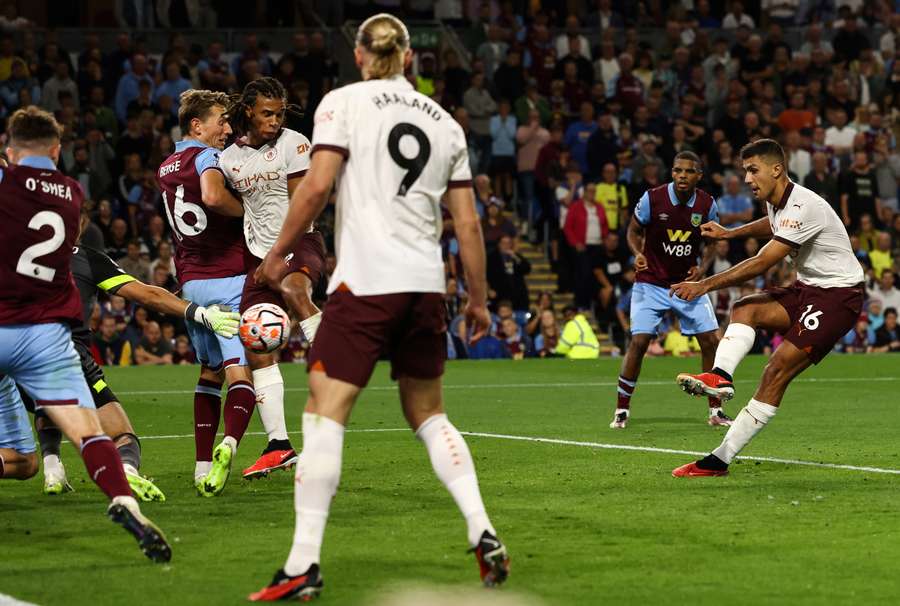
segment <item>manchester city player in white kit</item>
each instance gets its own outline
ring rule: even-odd
[[[364,80],[328,93],[316,110],[311,169],[295,192],[281,233],[256,275],[271,285],[278,281],[284,258],[323,208],[338,175],[336,243],[337,265],[328,287],[330,297],[308,362],[310,393],[303,417],[303,449],[297,465],[295,488],[296,527],[290,556],[268,586],[250,596],[251,600],[308,599],[321,592],[320,550],[330,505],[340,479],[345,426],[358,394],[366,386],[381,351],[388,353],[406,419],[427,450],[437,476],[449,490],[467,522],[468,542],[478,561],[483,582],[489,586],[505,581],[510,560],[485,511],[470,450],[444,412],[441,385],[446,348],[443,297],[445,282],[439,237],[442,232],[440,202],[445,195],[460,245],[470,295],[465,318],[475,337],[483,335],[491,323],[487,312],[484,245],[475,207],[465,138],[461,127],[434,101],[415,91],[402,73],[411,60],[408,29],[395,17],[382,13],[366,20],[357,31],[355,58]]]
[[[241,298],[240,312],[260,303],[270,303],[292,311],[311,344],[322,314],[312,301],[312,292],[324,271],[325,247],[322,235],[311,227],[291,252],[290,260],[282,266],[284,276],[272,287],[254,280],[253,273],[276,241],[287,213],[292,194],[310,167],[310,142],[303,134],[284,127],[287,105],[285,88],[275,78],[260,78],[247,84],[242,93],[235,98],[228,109],[229,121],[238,138],[220,156],[219,164],[229,183],[241,196],[244,206],[244,232],[247,249],[245,258],[248,275]],[[285,469],[295,464],[297,457],[288,438],[284,414],[284,382],[277,363],[277,353],[259,354],[247,351],[247,357],[251,367],[260,418],[268,437],[268,443],[260,458],[242,473],[248,479],[264,476],[277,469]]]
[[[854,253],[845,227],[828,202],[814,192],[790,181],[783,148],[773,139],[761,139],[742,147],[741,158],[746,174],[745,180],[757,200],[765,203],[767,216],[735,229],[726,229],[714,222],[702,225],[704,237],[724,239],[742,237],[772,238],[756,255],[725,271],[697,282],[683,282],[672,286],[672,293],[689,301],[717,289],[741,284],[763,273],[785,257],[791,259],[797,271],[797,281],[789,287],[768,288],[762,293],[750,295],[737,301],[731,313],[731,321],[717,349],[713,371],[699,375],[681,374],[676,381],[689,393],[729,399],[734,395],[732,376],[739,363],[752,347],[758,327],[784,335],[784,340],[770,357],[756,392],[734,420],[721,445],[702,460],[684,465],[672,471],[675,477],[727,476],[729,464],[754,436],[772,420],[792,379],[813,364],[817,364],[855,324],[861,311],[864,297],[864,273]]]

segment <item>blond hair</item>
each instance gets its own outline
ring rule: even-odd
[[[199,89],[189,89],[181,94],[178,115],[179,126],[183,136],[189,135],[191,122],[195,118],[203,121],[209,114],[213,107],[220,106],[227,108],[229,104],[229,96],[225,93]]]
[[[386,78],[403,73],[405,51],[409,49],[410,41],[408,30],[401,20],[387,13],[382,13],[370,17],[360,25],[356,38],[357,45],[370,53],[373,57],[367,68],[369,79],[375,79]]]

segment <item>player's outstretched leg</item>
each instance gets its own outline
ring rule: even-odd
[[[708,371],[713,367],[718,345],[720,341],[718,337],[718,329],[697,334],[696,337],[701,348],[703,371]],[[722,399],[710,396],[708,399],[708,412],[707,423],[711,426],[731,426],[733,419],[725,413],[722,407]]]
[[[211,470],[213,448],[220,423],[222,380],[217,373],[206,367],[201,367],[201,375],[195,388],[194,401],[195,469],[194,474],[194,483],[198,490],[203,480]]]
[[[230,473],[233,459],[236,453],[237,447],[247,428],[255,406],[256,396],[253,386],[250,381],[250,370],[245,366],[230,366],[225,372],[229,386],[224,407],[225,435],[222,441],[213,451],[211,469],[198,488],[202,496],[211,497],[220,494],[224,489]]]
[[[62,439],[62,433],[52,422],[42,409],[35,410],[34,424],[40,446],[43,464],[43,493],[49,495],[56,495],[74,490],[67,479],[66,471],[60,456],[60,450]]]
[[[256,394],[256,404],[260,419],[267,434],[268,442],[260,457],[249,467],[243,470],[242,475],[245,479],[261,478],[278,469],[288,469],[297,463],[297,454],[294,450],[288,437],[284,409],[284,381],[274,354],[252,354],[248,352],[247,356],[251,366],[253,383]]]
[[[640,333],[633,335],[623,360],[620,374],[618,378],[617,397],[617,402],[610,428],[615,429],[622,429],[626,428],[630,415],[630,403],[639,376],[644,355],[649,346],[653,335]]]
[[[674,477],[698,477],[723,476],[728,474],[728,467],[737,455],[768,423],[775,416],[782,398],[791,380],[813,363],[807,354],[786,340],[779,347],[768,362],[755,395],[736,417],[719,447],[706,457],[698,461],[684,465],[672,471]]]
[[[498,538],[485,510],[472,457],[465,440],[444,413],[440,379],[421,380],[401,376],[399,383],[404,412],[408,422],[425,446],[437,477],[451,494],[466,522],[469,545],[477,560],[482,581],[488,587],[503,584],[509,573],[509,558],[506,548]]]
[[[47,412],[51,419],[79,449],[88,474],[97,486],[107,495],[111,502],[107,510],[107,516],[135,537],[143,553],[154,562],[168,562],[171,558],[171,549],[162,532],[155,524],[143,515],[126,479],[119,454],[110,438],[102,433],[98,416],[94,410],[77,407],[48,408]]]

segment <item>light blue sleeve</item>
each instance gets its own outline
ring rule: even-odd
[[[714,197],[708,214],[708,221],[713,221],[718,222],[718,212],[717,203]]]
[[[221,170],[219,166],[219,150],[212,148],[207,148],[197,155],[194,163],[198,176],[203,174],[206,170],[211,169]]]
[[[641,225],[645,226],[651,221],[651,211],[649,197],[648,193],[646,191],[641,197],[638,202],[635,209],[635,217]]]

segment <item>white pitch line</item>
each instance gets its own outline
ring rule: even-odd
[[[460,433],[466,436],[529,442],[601,449],[698,456],[706,456],[707,452],[685,450],[656,447],[569,440],[561,439],[478,432],[461,431]],[[900,469],[884,468],[817,462],[772,457],[755,456],[738,456],[737,459],[830,469],[865,472],[893,475],[900,475]],[[353,433],[412,432],[409,428],[366,428],[362,429],[347,429],[346,432]],[[141,436],[140,440],[194,438],[193,434],[181,434],[183,435]],[[262,432],[249,432],[244,435],[262,436],[267,434]],[[300,431],[289,431],[288,434],[300,434]]]
[[[6,594],[0,593],[0,606],[38,606],[32,603],[19,600],[12,596]]]
[[[571,382],[520,383],[455,384],[445,384],[442,388],[451,390],[462,389],[509,389],[513,388],[532,389],[569,387],[573,388],[586,387],[610,387],[619,385],[616,381],[583,382],[573,381]],[[900,376],[894,377],[807,378],[795,379],[791,383],[833,383],[856,382],[895,382],[900,381]],[[140,391],[116,391],[122,395],[183,395],[194,394],[193,390],[145,390]],[[675,381],[646,380],[638,383],[644,386],[654,386],[675,385]],[[393,391],[398,388],[394,385],[389,386],[371,386],[366,388],[367,391]],[[305,387],[288,387],[283,391],[290,392],[305,392],[309,390]],[[733,381],[737,384],[758,383],[758,379],[746,379]]]

